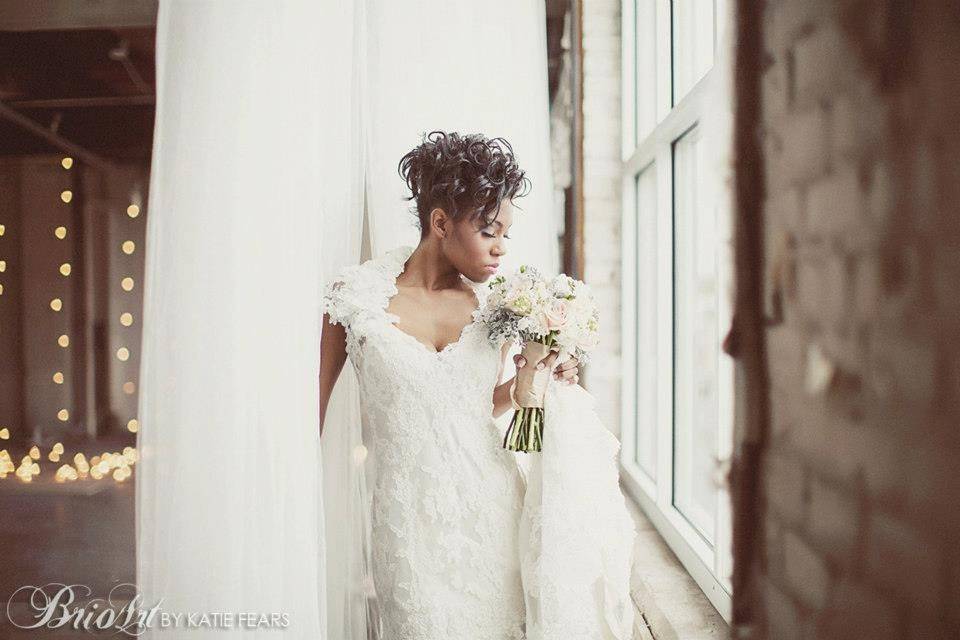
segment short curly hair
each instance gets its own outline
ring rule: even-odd
[[[422,235],[429,221],[429,214],[436,207],[440,207],[456,221],[465,217],[482,218],[485,224],[490,224],[496,219],[502,200],[522,197],[530,191],[531,183],[517,163],[511,145],[503,137],[488,138],[482,134],[464,134],[436,130],[423,135],[422,143],[402,157],[398,165],[398,171],[412,194],[406,200],[415,200],[417,206],[411,210],[417,217],[418,225]]]

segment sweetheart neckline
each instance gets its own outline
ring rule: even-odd
[[[399,333],[419,345],[426,354],[434,356],[441,356],[463,342],[466,336],[468,328],[476,324],[476,315],[483,306],[483,301],[478,290],[480,283],[475,283],[461,273],[459,278],[469,286],[474,296],[476,303],[471,313],[471,320],[461,328],[458,338],[437,351],[434,345],[429,345],[398,327],[400,319],[398,315],[387,310],[392,299],[400,293],[397,284],[398,277],[405,271],[406,263],[415,248],[407,244],[396,248],[397,254],[396,268],[390,272],[387,278],[390,288],[384,301],[382,310],[387,317],[387,323]]]
[[[457,339],[448,343],[442,348],[438,350],[432,345],[428,345],[412,335],[403,330],[396,324],[401,319],[395,314],[387,312],[388,318],[387,324],[398,333],[402,336],[408,339],[423,349],[428,355],[439,356],[451,350],[458,345],[464,343],[468,328],[476,323],[472,320],[467,323],[461,330]]]

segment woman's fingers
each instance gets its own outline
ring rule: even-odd
[[[548,355],[538,362],[537,366],[537,370],[541,370],[548,367],[551,367],[559,355],[557,351],[551,351]]]
[[[553,378],[557,380],[561,380],[567,384],[574,384],[578,382],[579,376],[578,359],[571,357],[553,369]],[[552,351],[537,363],[537,369],[540,370],[553,365],[559,355],[557,351]],[[525,367],[526,361],[522,354],[514,354],[513,359],[517,369]]]
[[[570,381],[578,378],[578,370],[576,367],[571,369],[566,369],[554,372],[553,377],[558,380]]]

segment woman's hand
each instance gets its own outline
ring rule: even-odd
[[[575,357],[571,357],[553,369],[553,375],[554,379],[559,380],[567,384],[574,384],[578,383],[578,361]],[[558,356],[558,351],[552,351],[537,363],[537,370],[553,366]],[[526,365],[526,359],[520,354],[514,354],[514,363],[518,369]]]

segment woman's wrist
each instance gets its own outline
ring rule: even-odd
[[[509,409],[513,408],[513,402],[511,398],[511,388],[516,380],[516,374],[501,384],[495,387],[493,395],[493,417],[497,418]]]

